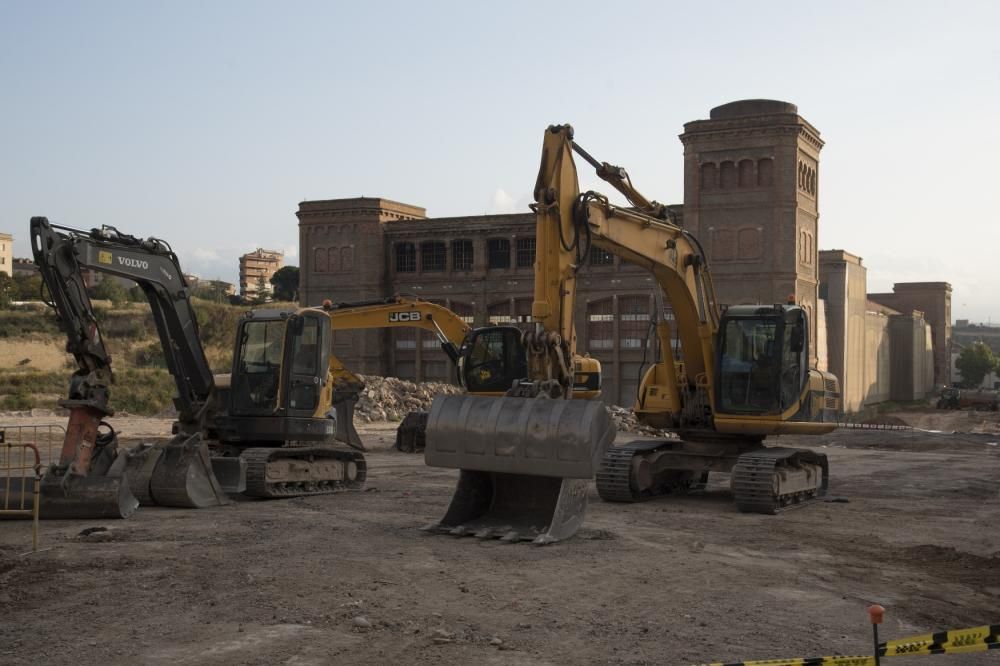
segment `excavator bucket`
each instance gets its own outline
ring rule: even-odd
[[[111,429],[107,432],[100,432],[103,417],[108,411],[81,402],[65,401],[61,403],[71,411],[58,464],[51,464],[41,479],[39,497],[39,517],[45,519],[128,518],[140,504],[130,491],[126,470],[127,456],[119,451],[116,433]]]
[[[366,449],[354,424],[354,408],[357,401],[357,395],[354,398],[345,400],[334,405],[336,425],[335,434],[335,439],[357,450],[365,451]]]
[[[425,463],[431,466],[460,469],[459,483],[443,520],[423,528],[428,531],[499,539],[508,542],[528,540],[540,546],[568,538],[577,532],[584,518],[590,481],[603,455],[615,438],[615,426],[601,401],[540,399],[451,395],[436,397],[427,421]]]
[[[426,432],[428,417],[428,411],[409,412],[403,419],[397,429],[394,447],[401,452],[410,453],[416,453],[424,450],[426,443]]]
[[[189,508],[203,508],[228,504],[229,500],[213,470],[213,462],[206,444],[198,433],[192,435],[180,433],[164,444],[142,445],[128,452],[128,464],[131,490],[141,504]]]
[[[126,453],[110,453],[104,455],[103,451],[94,458],[91,473],[85,476],[64,473],[55,466],[51,466],[41,480],[39,498],[39,517],[43,519],[100,519],[129,517],[140,504],[131,492],[126,473]]]

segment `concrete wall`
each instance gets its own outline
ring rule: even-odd
[[[934,363],[931,330],[920,312],[915,311],[909,314],[901,314],[890,317],[890,327],[892,339],[891,358],[891,399],[895,401],[906,401],[921,400],[934,390]]]
[[[893,288],[893,293],[878,293],[869,295],[870,299],[902,313],[918,310],[922,312],[926,321],[931,327],[935,361],[934,380],[937,385],[946,385],[951,383],[951,365],[950,361],[952,333],[951,312],[951,286],[946,282],[915,282],[913,283],[896,283]]]
[[[859,411],[866,402],[869,387],[866,383],[866,303],[867,271],[860,257],[841,250],[829,250],[820,253],[820,270],[821,290],[826,302],[828,368],[840,381],[844,411],[850,413]]]
[[[880,312],[866,311],[864,319],[864,359],[863,378],[864,391],[863,406],[872,405],[891,399],[891,340],[889,328],[890,317]]]

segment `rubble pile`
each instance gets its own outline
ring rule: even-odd
[[[615,423],[618,432],[623,432],[632,434],[656,437],[673,437],[676,436],[667,431],[645,425],[639,423],[635,414],[631,408],[616,406],[608,406],[608,411]]]
[[[412,411],[428,411],[435,396],[463,393],[459,387],[448,383],[428,382],[417,383],[392,377],[368,376],[360,376],[365,384],[355,408],[355,420],[360,423],[390,421],[399,421]],[[640,424],[631,408],[616,406],[608,406],[607,408],[619,432],[658,437],[668,437],[670,433]]]
[[[392,377],[366,376],[359,375],[365,385],[355,406],[355,421],[359,423],[383,421],[400,421],[408,412],[429,410],[435,396],[463,393],[459,387],[448,383],[426,382],[416,383]]]

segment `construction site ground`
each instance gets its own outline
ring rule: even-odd
[[[425,467],[422,456],[392,451],[394,423],[364,425],[360,431],[370,450],[368,491],[279,501],[241,501],[209,510],[142,508],[127,521],[43,521],[38,552],[30,555],[30,525],[25,521],[0,523],[0,663],[290,664],[345,663],[687,664],[708,661],[871,653],[871,634],[864,608],[875,601],[888,609],[882,638],[1000,622],[1000,435],[848,430],[817,438],[779,438],[778,444],[819,447],[831,458],[831,496],[845,501],[817,503],[774,516],[740,514],[731,503],[725,475],[713,480],[703,493],[629,505],[603,503],[592,489],[585,527],[570,541],[543,548],[425,534],[417,528],[444,515],[458,472]],[[168,435],[169,420],[123,418],[116,421],[127,443]],[[895,658],[888,664],[999,664],[1000,653]],[[996,415],[940,414],[923,419],[922,426],[947,426],[950,418],[969,430],[995,430]],[[7,425],[59,422],[56,418],[0,418]]]

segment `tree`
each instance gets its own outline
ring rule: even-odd
[[[107,278],[98,283],[92,290],[92,297],[97,299],[110,300],[113,306],[117,308],[127,302],[128,296],[126,289],[114,279]]]
[[[37,273],[32,275],[21,275],[13,277],[14,287],[12,296],[14,300],[25,301],[38,301],[42,296],[42,279]]]
[[[10,307],[11,300],[13,300],[15,287],[13,279],[5,273],[0,270],[0,309],[5,309]]]
[[[269,280],[274,289],[274,295],[277,300],[286,301],[296,301],[298,296],[299,276],[299,268],[295,266],[286,266],[277,270]]]
[[[956,366],[962,376],[963,384],[971,388],[979,387],[988,373],[997,368],[997,358],[988,346],[982,342],[976,342],[964,348],[960,353],[956,361]]]

